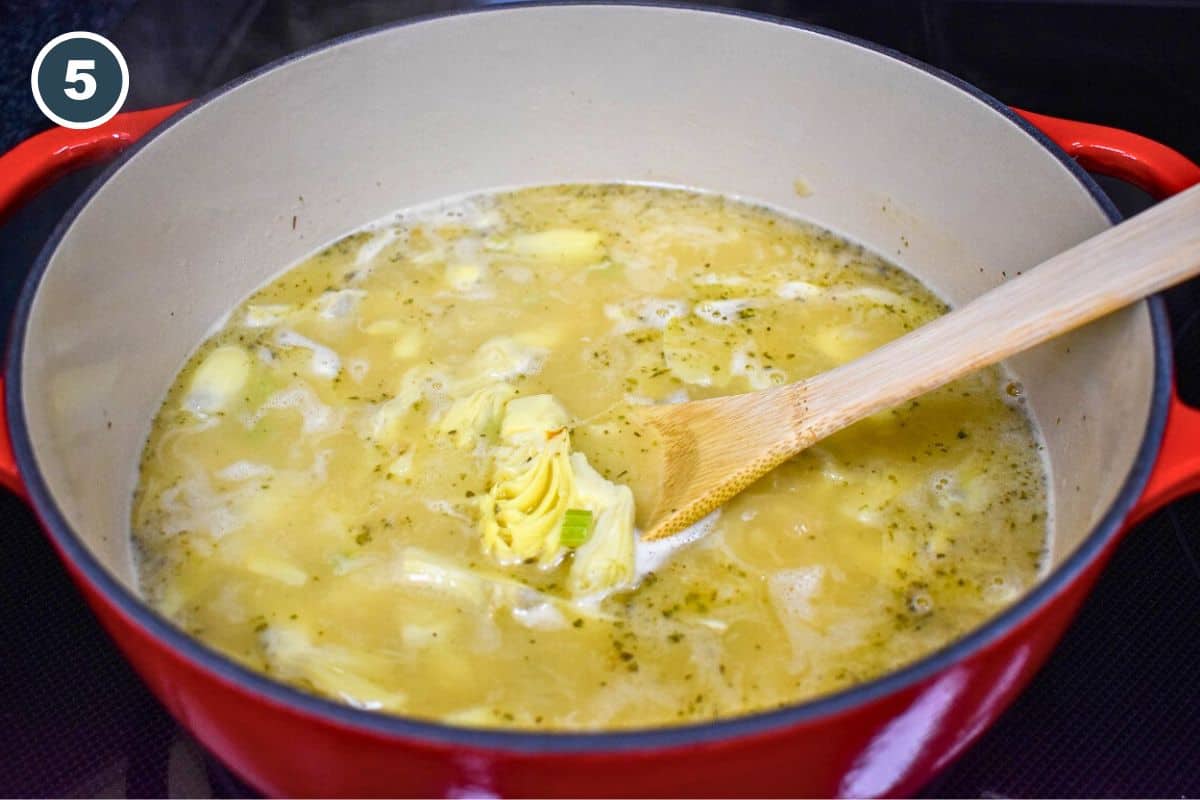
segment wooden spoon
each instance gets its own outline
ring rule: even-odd
[[[1196,186],[1048,260],[949,313],[849,363],[798,383],[755,392],[670,405],[638,407],[629,412],[632,423],[642,429],[645,457],[630,460],[630,475],[623,479],[635,492],[644,540],[655,540],[680,531],[725,502],[776,466],[820,440],[872,414],[906,402],[962,376],[1051,339],[1163,289],[1200,274],[1200,186]]]

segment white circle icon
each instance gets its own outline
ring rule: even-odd
[[[105,123],[118,113],[125,101],[129,90],[129,73],[127,64],[120,50],[110,41],[101,35],[86,31],[73,31],[56,36],[42,48],[33,64],[30,81],[34,101],[45,116],[58,125],[73,129],[89,129]]]

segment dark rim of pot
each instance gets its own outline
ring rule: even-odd
[[[954,76],[891,49],[838,32],[769,15],[675,3],[608,2],[556,3],[518,2],[495,7],[424,16],[339,37],[291,55],[241,77],[186,106],[128,150],[97,178],[59,223],[38,258],[24,286],[14,316],[7,356],[7,412],[17,464],[35,509],[60,552],[117,610],[184,658],[258,698],[286,708],[380,736],[448,745],[531,753],[566,752],[644,751],[781,732],[787,728],[838,714],[919,685],[1000,640],[1069,587],[1113,541],[1149,477],[1165,427],[1172,372],[1171,348],[1163,300],[1155,296],[1148,300],[1155,350],[1153,397],[1143,440],[1118,496],[1096,527],[1073,553],[1020,600],[963,637],[898,670],[826,696],[778,709],[725,719],[667,727],[604,732],[537,732],[464,728],[361,710],[300,691],[239,665],[176,627],[110,574],[67,523],[38,469],[25,419],[21,366],[28,320],[40,282],[62,237],[98,189],[118,170],[159,135],[216,98],[266,72],[349,41],[436,18],[553,5],[582,6],[653,7],[738,16],[804,30],[879,53],[930,74],[991,107],[1046,148],[1070,171],[1114,225],[1122,216],[1090,176],[1038,130],[993,97]]]

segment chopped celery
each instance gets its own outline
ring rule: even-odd
[[[593,516],[591,510],[581,509],[568,509],[565,513],[562,525],[560,540],[563,545],[573,548],[581,545],[586,542],[591,532]]]

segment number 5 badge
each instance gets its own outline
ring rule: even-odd
[[[41,111],[56,124],[73,129],[85,129],[99,126],[113,117],[123,105],[129,90],[129,76],[127,64],[119,49],[102,35],[84,31],[74,31],[57,36],[43,47],[34,62],[31,74],[31,86],[34,99]]]

